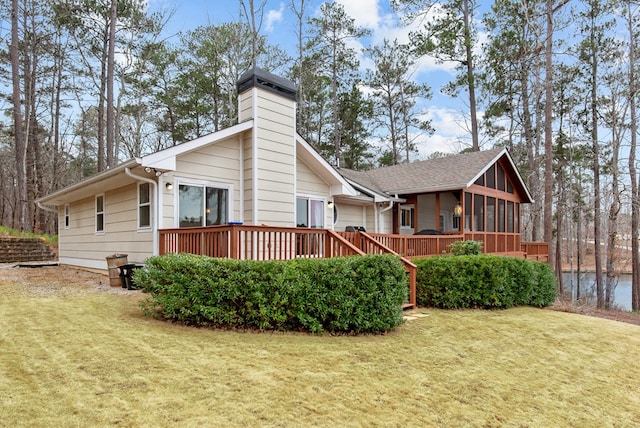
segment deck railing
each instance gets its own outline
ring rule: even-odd
[[[549,262],[549,244],[541,242],[522,242],[521,245],[521,249],[524,253],[527,259],[531,259],[545,262]]]
[[[265,260],[286,260],[298,257],[333,257],[360,254],[365,254],[333,231],[322,229],[300,228],[287,228],[267,226],[224,225],[204,227],[163,229],[159,231],[160,255],[167,253],[189,253],[217,257],[227,257],[236,259]]]
[[[285,260],[310,257],[327,258],[354,255],[396,253],[367,235],[364,239],[368,253],[339,234],[327,229],[294,228],[263,226],[226,225],[222,226],[166,229],[159,230],[159,254],[174,253],[187,253],[217,257],[251,260]],[[416,266],[406,258],[400,257],[409,275],[409,303],[404,307],[416,307]]]
[[[483,252],[489,254],[508,254],[524,256],[519,234],[510,233],[478,232],[467,232],[463,234],[423,235],[396,235],[369,233],[371,237],[400,255],[410,258],[431,256],[450,253],[449,246],[456,242],[467,240],[479,241],[483,243]],[[360,232],[338,232],[356,246],[367,252],[361,241]],[[540,244],[540,252],[544,253],[544,243],[533,243]]]
[[[409,307],[416,306],[416,265],[411,262],[411,258],[432,256],[450,252],[449,247],[452,243],[465,240],[474,240],[483,242],[483,252],[493,254],[510,254],[542,261],[548,261],[549,247],[547,243],[531,242],[520,242],[520,234],[508,233],[478,232],[466,232],[462,234],[427,235],[395,235],[359,232],[338,232],[322,229],[241,225],[225,225],[204,227],[165,229],[159,231],[159,254],[174,253],[189,253],[216,257],[253,260],[286,260],[298,258],[327,258],[354,255],[391,253],[399,255],[409,275],[410,294]]]

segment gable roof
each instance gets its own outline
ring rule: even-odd
[[[338,170],[346,178],[378,192],[391,195],[400,195],[458,190],[470,187],[487,170],[501,158],[505,158],[508,162],[508,174],[517,179],[514,185],[523,195],[523,202],[534,202],[511,157],[506,149],[494,149],[486,151],[473,152],[404,164],[390,166],[367,171],[356,171],[345,169]]]

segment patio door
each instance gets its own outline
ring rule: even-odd
[[[179,227],[194,227],[226,224],[228,221],[228,205],[229,189],[205,185],[193,184],[180,184],[178,187],[178,209]]]
[[[325,208],[325,204],[323,200],[305,197],[298,197],[296,200],[296,226],[301,227],[318,228],[320,229],[324,228]]]

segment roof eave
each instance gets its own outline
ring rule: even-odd
[[[64,196],[91,185],[111,178],[123,173],[128,168],[132,168],[140,165],[139,160],[134,158],[124,162],[115,167],[100,173],[94,176],[81,181],[69,186],[63,188],[55,192],[37,199],[35,202],[44,205],[59,205],[59,203],[50,203],[52,201],[65,199]]]

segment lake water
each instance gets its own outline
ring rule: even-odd
[[[630,311],[632,307],[631,300],[631,275],[627,274],[622,274],[617,279],[617,284],[615,288],[613,301],[615,306],[620,309]],[[581,297],[589,296],[589,301],[595,303],[596,298],[595,273],[581,273],[580,278],[580,293]],[[563,290],[566,294],[572,291],[572,282],[571,284],[572,275],[568,272],[563,272]],[[574,272],[573,277],[573,296],[576,297],[577,280],[577,276]]]

